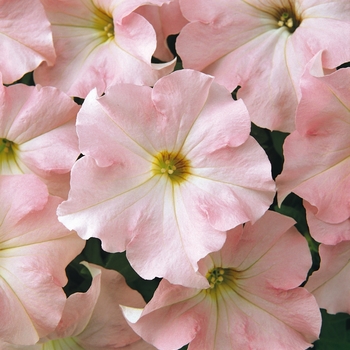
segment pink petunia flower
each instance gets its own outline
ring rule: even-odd
[[[300,92],[299,82],[306,65],[318,51],[325,50],[324,63],[325,67],[330,69],[350,60],[350,37],[343,33],[350,33],[350,4],[348,0],[220,0],[214,2],[210,0],[180,0],[180,6],[184,15],[190,22],[181,32],[177,40],[177,51],[182,59],[185,68],[192,68],[215,76],[216,80],[232,91],[238,85],[242,86],[238,94],[245,102],[255,124],[266,128],[290,132],[294,130],[294,117]]]
[[[0,0],[0,70],[4,84],[9,84],[21,78],[25,73],[30,72],[37,68],[41,62],[45,61],[50,67],[54,64],[56,56],[53,43],[51,28],[40,0],[18,0],[14,1]]]
[[[48,187],[51,194],[66,198],[69,188],[70,170],[79,155],[78,140],[75,129],[75,121],[79,106],[67,95],[52,87],[30,86],[19,84],[6,87],[0,84],[0,175],[35,173]]]
[[[318,209],[307,202],[305,200],[303,203],[306,210],[306,216],[311,236],[318,242],[323,243],[329,245],[334,245],[339,243],[343,241],[350,241],[350,218],[345,219],[345,220],[338,223],[329,223],[321,220],[316,217]]]
[[[60,205],[58,212],[59,220],[69,228],[76,230],[82,238],[97,237],[101,239],[103,249],[108,252],[127,251],[127,256],[133,267],[143,278],[165,277],[173,282],[192,286],[196,284],[204,288],[208,282],[196,273],[198,260],[222,247],[226,237],[226,230],[249,220],[255,221],[264,214],[274,197],[275,187],[271,175],[270,164],[263,150],[250,135],[250,121],[248,113],[242,101],[234,101],[225,88],[213,82],[213,78],[195,71],[181,70],[160,79],[153,88],[124,84],[115,85],[109,88],[104,96],[99,97],[94,90],[86,99],[76,121],[81,151],[85,156],[76,163],[72,170],[71,188],[68,200]]]
[[[34,72],[35,81],[43,85],[50,85],[55,86],[70,95],[85,98],[92,88],[97,88],[99,94],[103,93],[109,85],[118,82],[124,82],[142,85],[152,85],[162,76],[171,72],[175,66],[175,61],[162,64],[151,64],[151,58],[156,48],[156,34],[151,24],[143,17],[133,11],[144,4],[158,6],[170,1],[163,0],[42,0],[47,15],[52,25],[54,43],[57,54],[56,64],[51,68],[44,63]]]
[[[145,303],[141,295],[126,284],[124,277],[115,271],[105,269],[99,266],[82,262],[89,270],[93,278],[92,283],[89,289],[86,293],[74,293],[67,298],[62,317],[56,329],[46,337],[41,339],[38,344],[26,347],[19,347],[8,344],[3,344],[2,350],[22,349],[20,350],[54,350],[58,349],[67,350],[106,350],[110,349],[131,350],[155,350],[155,348],[141,339],[130,327],[123,316],[119,304],[127,305],[137,307],[143,307]]]
[[[295,350],[308,348],[318,337],[321,324],[321,317],[315,298],[303,288],[298,287],[305,279],[311,264],[311,258],[307,242],[293,226],[293,219],[269,211],[254,224],[247,223],[244,227],[240,226],[228,232],[227,239],[221,251],[210,254],[199,262],[201,274],[207,278],[210,287],[204,290],[172,285],[167,280],[162,280],[152,299],[143,310],[122,307],[131,327],[143,338],[161,350],[177,349],[189,342],[188,350],[219,350],[226,349],[235,350],[264,349]]]
[[[316,218],[334,225],[350,218],[350,203],[349,199],[350,187],[350,179],[349,175],[350,161],[350,69],[342,69],[327,75],[323,75],[322,62],[322,51],[310,62],[301,82],[302,97],[297,112],[296,126],[297,130],[287,137],[283,147],[285,160],[282,174],[277,177],[278,196],[280,203],[291,191],[307,201],[317,209]]]
[[[350,241],[344,241],[335,245],[328,245],[320,244],[319,251],[321,260],[320,269],[313,273],[310,277],[305,287],[308,290],[315,296],[320,308],[326,309],[328,313],[334,314],[341,312],[350,313],[350,286],[349,282],[350,272]]]
[[[69,232],[62,224],[57,221],[56,210],[62,199],[49,196],[45,185],[34,175],[12,176],[2,175],[0,179],[0,295],[0,339],[9,343],[25,345],[35,344],[40,338],[45,336],[56,328],[61,317],[66,298],[62,288],[68,282],[64,271],[68,263],[80,253],[86,243],[74,233]]]
[[[157,37],[157,47],[153,55],[155,57],[163,61],[169,61],[174,58],[168,47],[167,40],[168,35],[178,34],[181,30],[188,22],[183,16],[179,4],[179,0],[174,0],[169,3],[164,3],[161,7],[149,5],[142,6],[135,10],[135,12],[140,14],[148,20],[153,26],[155,30]]]

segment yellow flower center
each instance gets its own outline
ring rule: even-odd
[[[183,156],[180,153],[174,154],[167,151],[162,151],[157,154],[154,159],[152,170],[155,175],[161,175],[168,176],[170,180],[174,182],[179,183],[187,179],[188,175],[190,175],[190,162]]]
[[[19,165],[16,158],[16,144],[4,138],[0,138],[0,174],[2,175],[19,174],[23,174],[23,171]]]
[[[3,138],[1,139],[0,140],[0,153],[2,157],[2,155],[6,155],[10,153],[11,153],[12,149],[12,144],[14,143],[4,138]]]
[[[292,10],[283,10],[279,17],[276,19],[278,20],[277,23],[279,27],[286,27],[290,33],[293,33],[297,28],[300,24],[300,20],[298,20],[296,16]]]
[[[100,30],[101,37],[105,39],[106,40],[113,38],[115,34],[114,29],[114,24],[112,16],[108,13],[106,13],[101,9],[94,6],[93,11],[95,15],[94,22],[94,28],[96,28],[99,32]]]
[[[104,25],[104,30],[106,34],[107,37],[109,38],[114,37],[114,26],[113,22],[108,23],[105,27]]]
[[[207,273],[206,277],[209,283],[210,287],[210,289],[214,289],[224,281],[225,269],[221,268],[214,268]]]
[[[238,280],[240,279],[241,273],[231,268],[215,267],[206,273],[206,277],[209,283],[209,288],[202,291],[211,298],[216,299],[222,295],[222,292],[225,291],[225,293],[235,291],[239,288],[237,284]]]
[[[66,337],[68,338],[63,338],[52,340],[50,340],[42,344],[42,349],[45,350],[69,349],[72,350],[84,350],[84,348],[78,344],[74,337]]]

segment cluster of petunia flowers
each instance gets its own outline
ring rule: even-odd
[[[319,337],[321,325],[320,307],[331,313],[350,311],[350,70],[337,68],[350,58],[350,20],[350,2],[346,0],[145,0],[0,0],[0,201],[0,349],[86,349],[175,350],[187,345],[190,350],[307,349]],[[103,251],[110,253],[124,252],[132,268],[145,280],[162,279],[151,300],[147,304],[138,292],[129,287],[120,273],[86,261],[82,263],[93,277],[89,290],[66,295],[63,288],[67,284],[66,266],[84,250],[86,239],[99,238]],[[281,204],[291,192],[302,198],[311,235],[319,243],[320,269],[308,276],[312,259],[307,239],[295,228],[295,220],[270,209]],[[251,135],[251,122],[261,128],[288,133],[283,146],[284,162],[282,172],[273,179],[270,161],[264,149]],[[15,82],[32,71],[35,85],[30,86]],[[176,58],[169,48],[167,38],[176,34]]]

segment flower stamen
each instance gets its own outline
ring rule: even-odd
[[[0,153],[4,152],[5,153],[9,153],[11,150],[13,142],[10,141],[4,138],[0,139]]]
[[[105,31],[108,38],[110,38],[114,36],[114,27],[113,23],[109,23],[105,26],[104,27],[104,31]]]
[[[219,285],[224,281],[225,269],[221,268],[214,268],[208,272],[206,276],[207,279],[209,283],[210,289],[213,289]]]
[[[291,33],[293,33],[299,25],[301,23],[297,19],[293,12],[294,11],[288,11],[284,10],[278,19],[277,23],[279,27],[287,27],[288,31]]]
[[[170,180],[174,181],[178,183],[186,179],[190,172],[190,162],[183,156],[180,153],[176,154],[170,153],[167,151],[163,151],[158,153],[155,157],[153,164],[152,171],[153,169],[154,174],[165,174],[169,176]]]
[[[13,142],[4,138],[0,138],[0,174],[3,175],[16,174],[20,174],[24,173],[24,172],[19,165],[16,153],[17,153],[18,149],[17,148],[18,146]]]

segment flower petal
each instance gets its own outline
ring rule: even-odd
[[[349,258],[350,254],[350,241],[345,241],[333,246],[327,246],[323,244],[320,245],[319,250],[321,261],[320,269],[313,273],[304,287],[315,296],[320,308],[326,309],[328,313],[335,314],[339,312],[349,313],[350,311],[349,295],[350,291],[348,282],[350,270]]]
[[[338,223],[347,219],[350,215],[350,207],[348,199],[348,194],[350,190],[349,172],[350,152],[350,144],[348,136],[350,132],[349,93],[350,71],[342,69],[328,75],[319,77],[313,76],[306,70],[301,83],[302,97],[298,108],[297,119],[297,130],[287,137],[284,144],[284,154],[285,158],[284,167],[281,175],[277,177],[278,195],[280,203],[288,193],[293,192],[306,200],[318,210],[316,216],[320,219],[329,223]],[[322,71],[321,55],[319,53],[310,63],[308,68],[314,71]],[[317,90],[317,97],[313,92]]]
[[[21,78],[24,74],[33,70],[38,67],[41,62],[46,61],[49,65],[53,65],[56,57],[52,39],[52,35],[49,21],[48,21],[41,3],[39,0],[34,0],[29,3],[25,0],[12,1],[0,0],[0,6],[3,14],[0,23],[0,65],[4,83],[9,84]]]

